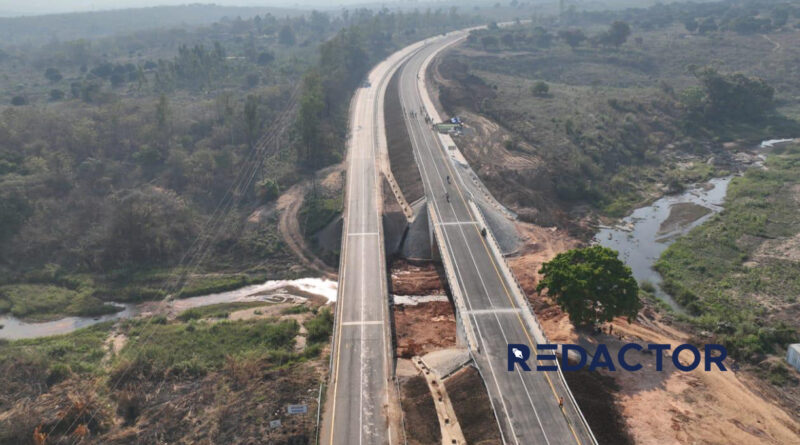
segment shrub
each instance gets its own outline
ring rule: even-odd
[[[531,91],[534,96],[542,97],[547,95],[549,92],[549,86],[546,82],[542,81],[538,81],[531,87]]]
[[[329,308],[322,308],[315,317],[308,320],[304,324],[308,332],[308,338],[309,343],[320,343],[327,342],[333,330],[333,314]]]

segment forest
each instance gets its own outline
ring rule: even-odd
[[[184,287],[191,272],[234,274],[207,280],[193,292],[221,289],[288,274],[293,263],[276,230],[275,198],[290,186],[343,157],[348,100],[372,64],[406,43],[479,22],[480,18],[447,10],[398,12],[358,9],[332,14],[313,11],[302,14],[257,15],[186,28],[162,28],[92,39],[54,40],[37,46],[4,41],[0,66],[4,103],[0,110],[0,299],[6,309],[25,294],[33,298],[46,292],[25,292],[21,285],[51,286],[47,292],[77,293],[92,301],[135,301],[160,297]],[[87,314],[102,310],[91,304],[62,306],[63,314]],[[24,306],[17,313],[31,316],[36,311]],[[327,212],[319,224],[323,225],[336,214]],[[178,275],[168,287],[163,286],[165,278]]]

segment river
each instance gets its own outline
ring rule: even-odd
[[[244,287],[230,291],[168,301],[163,308],[173,312],[180,312],[186,309],[222,303],[256,301],[280,302],[289,299],[304,299],[307,294],[319,296],[331,301],[336,301],[338,282],[327,279],[310,277],[292,280],[269,280],[264,283]],[[146,302],[137,304],[129,304],[111,303],[121,307],[122,311],[98,317],[68,317],[46,322],[26,322],[10,315],[0,316],[0,338],[14,340],[66,334],[78,329],[102,322],[133,317],[143,313],[152,313],[160,302]]]
[[[630,267],[635,278],[641,283],[646,281],[653,284],[656,296],[664,301],[678,313],[685,313],[682,307],[668,294],[661,289],[662,277],[652,267],[666,248],[679,237],[706,221],[714,214],[722,211],[728,186],[734,176],[727,176],[713,179],[706,183],[693,185],[681,194],[666,196],[646,206],[636,209],[631,214],[612,227],[602,227],[592,240],[596,243],[617,250],[622,260]],[[792,139],[776,139],[762,142],[759,148],[768,149],[778,144],[792,141]],[[760,153],[758,159],[750,165],[761,166],[766,154]]]

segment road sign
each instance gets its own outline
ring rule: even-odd
[[[307,405],[303,404],[301,405],[289,405],[287,406],[287,410],[289,414],[305,414],[309,411]]]
[[[281,422],[278,418],[278,420],[271,420],[269,424],[270,428],[273,429],[281,427]]]

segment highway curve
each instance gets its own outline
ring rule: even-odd
[[[476,340],[478,352],[474,356],[489,392],[505,443],[525,445],[594,444],[594,440],[573,403],[566,387],[556,372],[539,372],[507,371],[507,344],[512,343],[527,344],[535,352],[533,334],[523,320],[527,306],[521,308],[512,296],[512,283],[501,270],[500,261],[481,233],[482,226],[469,203],[470,196],[460,176],[460,169],[425,119],[426,112],[436,118],[436,113],[423,87],[425,62],[442,49],[464,37],[463,32],[438,41],[415,53],[403,67],[398,88],[414,150],[421,171],[430,213],[436,214],[444,239],[438,241],[443,248],[442,255],[448,257],[454,271],[451,286],[458,286],[463,296],[467,314],[460,314],[467,320]],[[561,397],[565,400],[563,408],[558,405]]]
[[[397,426],[392,432],[391,412],[400,413],[393,390],[392,353],[388,307],[386,264],[383,249],[379,171],[377,167],[378,155],[384,151],[386,142],[383,119],[383,99],[388,82],[400,64],[424,44],[420,42],[397,52],[376,66],[368,75],[367,84],[358,89],[351,103],[349,136],[347,144],[347,177],[338,296],[331,362],[331,374],[320,443],[328,445],[375,445],[396,443],[400,433]]]

